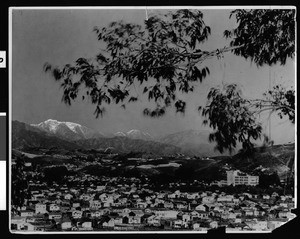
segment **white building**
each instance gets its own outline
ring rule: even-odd
[[[259,176],[252,176],[242,172],[238,170],[229,170],[231,171],[227,171],[227,185],[234,185],[232,186],[241,185],[247,185],[254,186],[258,185],[259,181]]]

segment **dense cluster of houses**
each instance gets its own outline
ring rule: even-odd
[[[224,225],[228,231],[243,230],[270,231],[282,225],[295,216],[291,211],[294,206],[294,199],[292,195],[279,195],[275,192],[270,195],[255,195],[247,193],[227,194],[221,191],[182,192],[178,190],[174,191],[160,191],[156,192],[150,189],[145,185],[137,184],[139,179],[133,178],[125,180],[121,177],[106,177],[99,181],[98,185],[91,183],[89,187],[82,186],[78,187],[70,187],[54,184],[50,188],[41,183],[35,183],[36,190],[31,191],[31,198],[26,199],[22,208],[12,205],[11,224],[11,231],[91,231],[138,230],[142,231],[179,230],[195,230],[204,231]],[[94,176],[84,175],[86,181]],[[77,177],[78,181],[83,180]]]

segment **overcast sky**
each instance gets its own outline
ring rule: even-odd
[[[138,129],[149,133],[155,136],[191,129],[206,129],[202,124],[202,119],[197,110],[198,105],[205,105],[207,93],[210,87],[225,83],[236,82],[242,86],[244,94],[249,97],[258,98],[269,88],[269,75],[273,86],[280,83],[288,87],[295,85],[295,60],[288,60],[285,66],[277,66],[257,68],[254,64],[230,53],[225,53],[224,58],[220,60],[215,58],[207,61],[206,64],[212,73],[197,87],[195,92],[184,97],[188,101],[185,115],[176,115],[174,110],[170,109],[165,117],[158,119],[151,119],[143,116],[142,111],[148,103],[147,101],[128,105],[125,111],[118,106],[111,105],[103,118],[96,119],[93,114],[95,107],[87,102],[82,102],[79,98],[70,108],[61,102],[62,92],[59,87],[49,75],[43,72],[43,66],[46,62],[60,66],[69,63],[73,63],[78,57],[93,57],[98,51],[100,45],[93,30],[94,26],[104,27],[112,21],[121,20],[142,24],[146,17],[146,11],[141,9],[137,10],[77,10],[13,10],[12,27],[12,78],[13,102],[12,107],[13,119],[28,123],[39,123],[50,118],[62,121],[69,121],[78,123],[105,133]],[[202,47],[207,50],[211,50],[223,47],[229,43],[223,37],[223,31],[234,27],[236,23],[234,19],[229,20],[230,10],[203,10],[205,23],[211,27],[211,35],[208,42]],[[286,119],[280,120],[275,114],[271,120],[272,136],[276,143],[294,141],[294,126]],[[263,128],[267,130],[269,121],[265,120],[267,115],[262,115],[261,120],[265,122]],[[149,17],[159,10],[148,10]]]

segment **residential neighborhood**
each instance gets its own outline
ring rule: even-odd
[[[146,184],[141,184],[141,180],[137,178],[107,177],[98,178],[91,175],[85,175],[81,178],[68,177],[68,180],[78,182],[78,187],[68,188],[66,184],[62,185],[54,184],[50,188],[44,183],[30,183],[37,189],[31,192],[31,199],[26,199],[23,207],[12,207],[11,226],[12,231],[118,231],[137,230],[141,231],[180,230],[186,231],[190,230],[205,231],[225,225],[227,231],[239,231],[243,230],[252,231],[270,231],[280,226],[296,216],[290,211],[294,206],[294,199],[292,195],[279,195],[275,192],[271,194],[255,195],[249,193],[227,194],[221,190],[215,191],[181,192],[180,190],[170,191],[165,190],[156,192],[148,188]],[[90,182],[88,188],[79,182]],[[96,180],[99,184],[93,184]]]

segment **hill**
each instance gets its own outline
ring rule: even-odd
[[[284,178],[294,169],[295,151],[295,144],[283,144],[281,145],[275,145],[267,147],[258,147],[252,155],[246,156],[241,153],[239,153],[231,157],[229,157],[221,161],[223,165],[224,164],[229,164],[236,168],[246,172],[253,173],[258,173],[262,172],[267,173],[271,173],[276,172],[280,178]]]

